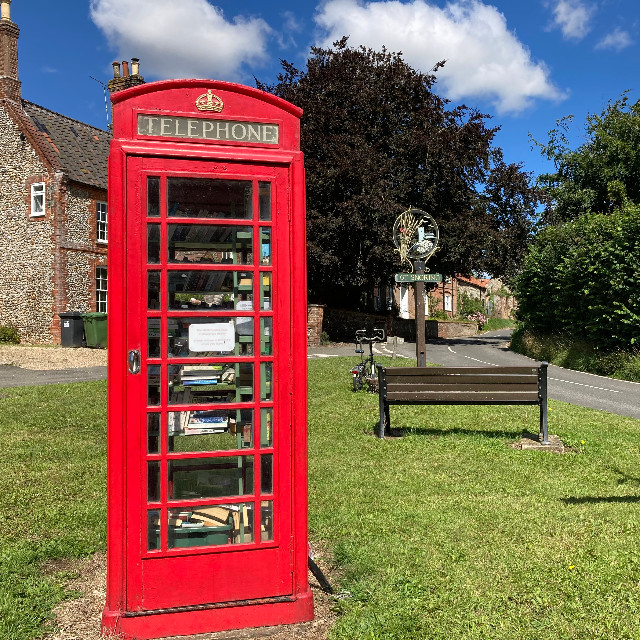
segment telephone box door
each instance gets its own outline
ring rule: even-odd
[[[126,193],[126,338],[128,365],[126,392],[127,522],[138,529],[127,534],[126,610],[135,612],[292,595],[291,430],[290,376],[292,349],[290,320],[290,236],[287,167],[148,157],[128,157]]]

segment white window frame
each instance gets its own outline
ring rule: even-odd
[[[96,267],[95,273],[96,293],[96,311],[102,313],[107,313],[108,286],[108,282],[107,267],[104,265],[100,265]]]
[[[443,306],[445,311],[452,312],[452,296],[449,292],[444,294],[444,299]]]
[[[96,201],[96,242],[106,244],[108,241],[108,216],[107,203],[103,201]]]
[[[400,284],[400,303],[399,307],[400,317],[404,319],[410,319],[409,308],[409,286],[406,284]]]
[[[44,181],[37,183],[33,183],[30,188],[30,193],[31,197],[30,202],[30,217],[41,217],[45,215],[45,198],[46,190]]]

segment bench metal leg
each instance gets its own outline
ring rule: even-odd
[[[389,409],[389,404],[385,401],[386,389],[386,371],[381,365],[377,365],[378,381],[379,407],[379,423],[377,435],[378,438],[384,438],[385,433],[389,433],[390,426]]]
[[[384,438],[386,429],[388,422],[388,406],[385,402],[383,397],[380,393],[379,400],[379,425],[377,435],[378,438]]]
[[[542,436],[541,444],[550,444],[548,432],[548,420],[547,397],[547,374],[548,362],[542,362],[539,369],[538,385],[539,389],[540,413],[540,432]]]

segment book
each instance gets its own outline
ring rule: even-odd
[[[194,507],[192,516],[192,520],[204,523],[207,526],[225,526],[229,524],[229,519],[231,512],[229,508],[222,506],[211,506],[207,507]]]
[[[222,428],[218,427],[196,427],[187,426],[184,430],[184,436],[203,435],[211,435],[220,433],[224,433],[226,430]]]

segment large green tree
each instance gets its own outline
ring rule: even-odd
[[[362,293],[379,283],[388,283],[401,266],[392,242],[392,229],[395,218],[410,206],[428,211],[440,224],[441,246],[428,265],[433,272],[454,273],[488,272],[497,276],[510,275],[515,269],[528,243],[538,194],[519,165],[505,165],[500,149],[492,145],[496,128],[487,126],[487,116],[463,105],[452,107],[434,92],[435,72],[443,63],[437,64],[432,75],[418,72],[405,63],[400,54],[349,46],[345,37],[331,49],[313,48],[305,71],[285,61],[276,85],[257,85],[303,108],[301,142],[307,174],[308,264],[310,299],[353,307],[361,306]]]
[[[553,223],[571,220],[587,212],[610,213],[628,201],[640,205],[640,101],[631,105],[626,92],[620,98],[609,103],[600,114],[588,114],[585,125],[585,142],[573,150],[569,140],[572,117],[568,116],[558,121],[557,127],[549,132],[548,143],[537,143],[543,155],[554,163],[555,171],[541,176],[540,182],[549,197],[549,204],[545,213],[546,222]]]
[[[585,123],[586,141],[572,150],[569,140],[570,117],[560,120],[557,128],[550,131],[548,144],[540,145],[543,154],[555,164],[555,172],[540,177],[548,197],[548,205],[544,217],[547,224],[531,247],[515,285],[519,302],[518,316],[526,330],[538,335],[558,334],[564,339],[589,343],[600,350],[630,349],[640,342],[640,196],[640,101],[630,105],[626,92],[618,99],[609,103],[600,115],[588,115]]]

